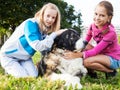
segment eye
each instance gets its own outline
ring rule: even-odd
[[[52,17],[52,19],[55,19],[55,17]]]
[[[94,15],[99,15],[96,13],[94,13]]]
[[[50,17],[49,13],[47,16],[48,17]]]
[[[102,14],[99,16],[104,17],[106,16]]]

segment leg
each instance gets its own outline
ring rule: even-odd
[[[84,63],[85,67],[91,69],[100,71],[105,72],[112,72],[114,71],[109,68],[110,66],[110,60],[108,56],[104,55],[95,55],[97,56],[90,57],[84,60]]]
[[[20,64],[17,59],[15,59],[7,57],[1,56],[1,64],[2,66],[5,70],[5,72],[13,76],[18,78],[21,77],[27,77],[28,75],[26,72],[26,71]]]
[[[25,69],[28,75],[29,76],[33,77],[37,77],[38,76],[38,72],[32,60],[33,59],[28,59],[30,60],[26,60],[20,61],[21,66]]]
[[[57,68],[60,72],[64,74],[67,73],[61,66],[57,66]]]

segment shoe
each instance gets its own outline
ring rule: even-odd
[[[90,76],[92,78],[97,79],[98,77],[97,78],[97,74],[98,73],[94,72],[88,70],[88,76]]]
[[[117,73],[116,69],[115,71],[114,69],[113,72],[105,73],[106,80],[107,79],[110,77],[115,77]]]

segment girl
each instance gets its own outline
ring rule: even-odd
[[[116,74],[116,69],[120,67],[120,45],[119,47],[117,37],[114,26],[111,23],[111,22],[113,15],[113,7],[111,3],[107,1],[102,1],[96,6],[94,16],[94,23],[92,24],[91,25],[86,36],[83,46],[81,48],[85,46],[87,50],[85,50],[81,52],[77,53],[71,52],[67,52],[64,54],[66,59],[76,58],[79,57],[83,57],[84,61],[84,63],[85,67],[89,69],[96,70],[104,72],[106,72],[106,76],[110,75],[115,76]],[[92,37],[96,42],[98,44],[94,47],[90,47],[92,46],[90,44],[86,44],[91,40]],[[94,74],[96,73],[91,73]]]
[[[34,65],[31,57],[33,56],[36,51],[37,51],[41,52],[45,50],[50,49],[53,43],[54,39],[56,36],[61,34],[64,30],[59,30],[60,28],[60,18],[61,20],[60,12],[58,8],[55,4],[49,3],[45,5],[35,14],[34,18],[30,18],[26,20],[17,27],[15,31],[11,36],[5,43],[2,47],[1,50],[1,55],[0,60],[1,58],[1,64],[5,71],[6,72],[11,75],[17,77],[26,77],[30,76],[32,77],[36,77],[38,76],[38,72],[35,66]],[[49,36],[48,33],[51,33]]]

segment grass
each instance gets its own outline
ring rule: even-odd
[[[11,76],[7,75],[4,74],[4,70],[0,67],[0,90],[66,90],[64,86],[63,88],[64,82],[62,81],[57,81],[55,82],[49,81],[44,78],[39,77],[37,78],[30,78],[32,77],[24,78],[15,78]],[[88,76],[81,78],[81,83],[83,86],[82,90],[120,90],[120,69],[117,69],[118,73],[116,77],[108,78],[110,79],[106,80],[105,77],[104,73],[100,72],[97,72],[98,76],[98,79],[95,79],[91,78]],[[33,56],[34,62],[35,64],[39,59],[40,55],[41,54],[37,53]],[[70,90],[72,90],[71,86],[69,89]]]

